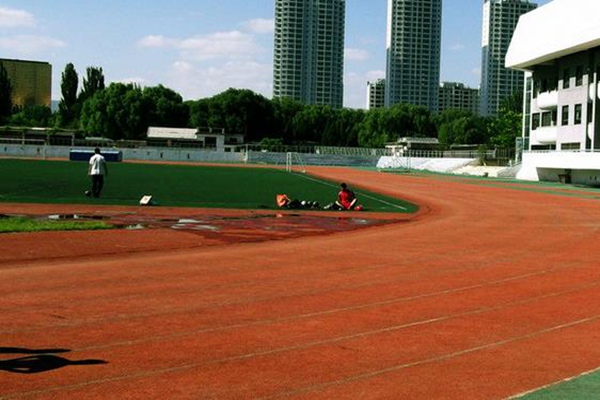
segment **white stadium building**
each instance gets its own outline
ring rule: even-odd
[[[562,181],[590,185],[600,185],[600,84],[600,18],[600,0],[555,0],[520,17],[506,56],[506,67],[525,71],[524,121],[523,138],[524,150],[521,169],[517,177],[521,179],[536,180]]]

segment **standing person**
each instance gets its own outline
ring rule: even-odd
[[[109,174],[108,173],[106,162],[104,157],[100,153],[100,148],[95,148],[94,152],[95,154],[90,158],[89,163],[88,175],[91,177],[92,183],[92,187],[91,192],[86,190],[86,195],[96,198],[100,197],[100,195],[104,185],[104,176]]]
[[[346,183],[341,183],[341,189],[338,194],[338,198],[335,204],[345,210],[349,210],[353,209],[358,201],[354,192],[347,187]]]

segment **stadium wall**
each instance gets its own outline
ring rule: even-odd
[[[596,152],[564,151],[549,151],[545,152],[525,152],[523,155],[521,169],[517,175],[517,179],[533,181],[546,181],[578,184],[588,186],[600,186],[600,153]]]
[[[123,160],[150,161],[193,162],[235,163],[244,162],[244,153],[233,153],[209,151],[205,150],[191,149],[151,148],[138,148],[134,149],[126,148],[109,149],[121,151]],[[21,158],[58,159],[69,159],[71,151],[78,149],[68,146],[21,145],[15,144],[0,144],[0,157]],[[90,150],[87,148],[81,148],[81,150]]]
[[[212,163],[242,163],[279,165],[286,166],[286,153],[248,151],[250,152],[221,152],[209,150],[195,149],[148,148],[109,148],[121,152],[123,161],[158,161]],[[80,149],[84,152],[90,148],[76,148],[69,146],[49,146],[41,144],[0,144],[0,157],[19,158],[60,159],[69,159],[72,151]],[[327,154],[300,154],[300,160],[304,165],[326,165],[368,167],[375,167],[379,159],[379,156],[354,156]]]

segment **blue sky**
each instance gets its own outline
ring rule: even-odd
[[[107,82],[136,82],[145,86],[164,85],[180,93],[185,100],[209,97],[230,87],[250,89],[270,98],[272,94],[272,60],[274,0],[173,0],[169,1],[115,0],[92,1],[70,0],[0,0],[0,58],[48,61],[53,65],[53,99],[60,99],[61,74],[66,64],[72,62],[81,78],[89,66],[102,67]],[[384,77],[387,0],[347,0],[346,17],[345,107],[365,108],[367,81]],[[469,87],[479,87],[482,0],[443,0],[441,81],[465,82]],[[547,4],[550,0],[538,0],[539,5]]]

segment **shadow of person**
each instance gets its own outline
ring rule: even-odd
[[[67,349],[42,349],[38,350],[10,347],[0,347],[0,354],[28,354],[27,356],[4,360],[0,360],[0,371],[5,371],[13,373],[28,374],[41,373],[69,366],[106,364],[107,362],[103,360],[96,360],[92,359],[86,360],[77,360],[73,361],[50,353],[60,354],[71,351]]]
[[[94,359],[72,361],[65,358],[53,355],[43,354],[1,361],[0,362],[0,370],[15,373],[28,374],[41,373],[69,366],[82,365],[90,365],[105,364],[108,362],[101,360],[92,360]]]

